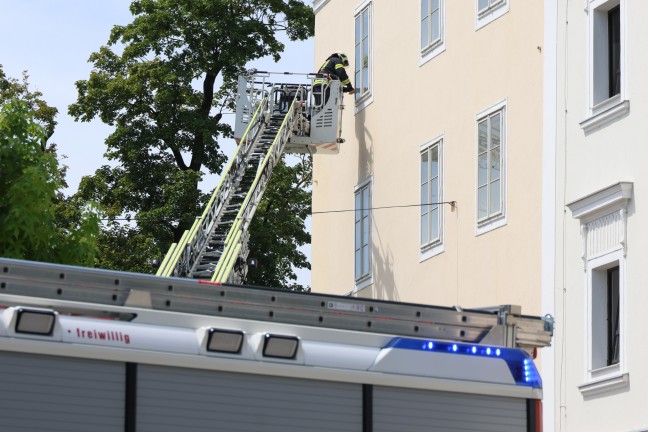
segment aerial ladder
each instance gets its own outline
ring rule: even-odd
[[[234,137],[238,144],[223,173],[202,215],[196,218],[192,227],[184,233],[179,242],[172,244],[157,272],[158,276],[204,279],[216,282],[243,283],[247,272],[249,227],[255,212],[268,185],[273,169],[285,153],[338,154],[341,142],[342,84],[338,81],[332,80],[314,90],[314,80],[323,78],[316,74],[303,74],[306,84],[290,84],[273,82],[270,78],[279,74],[253,70],[239,77],[238,86]],[[328,99],[322,97],[327,85],[331,91]]]
[[[116,320],[153,324],[151,312],[162,314],[164,323],[172,319],[168,314],[189,314],[232,319],[257,321],[265,324],[278,323],[314,328],[333,329],[370,334],[386,334],[416,338],[425,338],[486,346],[523,349],[532,354],[539,348],[551,346],[555,320],[549,314],[543,317],[523,315],[520,306],[510,305],[471,309],[398,302],[236,285],[184,278],[166,278],[150,275],[17,260],[0,257],[0,309],[11,306],[34,307],[55,309],[58,313],[76,316],[93,316]]]

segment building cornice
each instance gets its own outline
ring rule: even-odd
[[[313,7],[314,13],[316,13],[320,10],[327,4],[328,4],[330,0],[313,0]]]
[[[625,206],[632,196],[633,186],[633,182],[620,182],[600,190],[570,203],[566,205],[571,211],[574,218],[581,219],[585,219],[603,210],[617,207]]]

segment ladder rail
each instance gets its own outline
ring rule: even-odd
[[[170,312],[253,320],[376,333],[529,349],[550,346],[553,333],[553,320],[550,316],[540,317],[522,315],[519,307],[503,306],[489,310],[465,309],[322,294],[294,292],[268,288],[213,283],[184,278],[167,278],[149,275],[0,258],[0,306],[20,306],[55,307],[62,313],[75,313],[81,311],[95,315],[119,316],[141,322],[151,316],[146,311]],[[148,298],[148,303],[133,304],[133,298]]]
[[[295,121],[301,86],[300,85],[295,95],[278,131],[259,168],[256,176],[246,196],[236,217],[237,223],[232,226],[226,238],[224,252],[211,279],[214,282],[225,282],[231,279],[236,259],[232,257],[232,249],[237,249],[236,253],[243,261],[248,257],[238,255],[241,249],[240,240],[243,233],[247,232],[252,219],[269,181],[273,170],[283,153],[286,145],[293,132],[293,125]],[[225,255],[228,259],[222,260]]]
[[[246,160],[253,145],[251,143],[258,139],[262,131],[265,120],[264,115],[268,102],[267,97],[260,100],[253,116],[239,144],[228,162],[221,178],[201,216],[196,218],[190,230],[186,231],[178,244],[168,252],[163,261],[164,266],[161,266],[156,275],[161,276],[179,276],[190,272],[193,268],[200,252],[204,247],[209,238],[210,231],[215,227],[215,222],[218,217],[218,211],[222,204],[231,185],[236,167]],[[253,140],[248,139],[249,134],[254,136]]]

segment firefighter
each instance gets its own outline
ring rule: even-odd
[[[351,95],[355,94],[355,90],[346,72],[345,67],[349,66],[348,56],[340,51],[339,53],[334,53],[327,58],[317,73],[319,77],[314,81],[313,92],[316,106],[321,108],[321,97],[323,92],[325,95],[324,104],[328,101],[330,94],[330,88],[327,82],[332,79],[338,79],[344,86],[343,92],[347,92]]]

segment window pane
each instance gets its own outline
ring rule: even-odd
[[[356,222],[360,220],[361,216],[362,203],[361,194],[359,191],[355,196],[355,220]]]
[[[500,212],[501,208],[501,181],[498,180],[490,184],[490,215],[495,214]]]
[[[360,44],[358,41],[358,43],[355,47],[355,66],[354,66],[356,74],[356,82],[360,83],[359,82],[359,71],[361,70],[362,66],[361,57]]]
[[[619,341],[620,337],[619,320],[619,266],[607,270],[607,288],[608,300],[607,305],[608,341],[607,366],[619,363]]]
[[[427,213],[429,210],[429,206],[426,204],[429,204],[430,200],[429,195],[429,185],[426,181],[421,187],[421,214]]]
[[[498,113],[491,118],[491,147],[498,146],[500,145],[501,127],[501,114]]]
[[[621,72],[620,51],[621,46],[620,35],[620,6],[617,6],[608,12],[608,65],[609,69],[608,73],[609,77],[609,98],[620,93],[621,77]]]
[[[355,247],[354,245],[355,250],[358,250],[361,246],[361,232],[362,234],[360,221],[355,222]]]
[[[436,208],[432,211],[431,216],[431,231],[430,240],[437,240],[439,237],[439,210],[440,209]]]
[[[364,37],[367,37],[368,33],[369,25],[369,8],[367,8],[363,11],[362,16],[363,21],[362,26],[363,24],[362,32]]]
[[[440,36],[440,25],[439,18],[440,20],[439,12],[437,9],[436,11],[432,13],[431,17],[432,35],[430,42],[436,41]]]
[[[422,20],[428,17],[429,13],[429,0],[421,0],[421,18]]]
[[[362,194],[362,195],[363,217],[366,218],[369,213],[370,202],[369,201],[369,188],[367,187],[363,189]]]
[[[487,193],[487,186],[483,186],[478,189],[478,219],[481,219],[487,216],[487,198],[488,200]]]
[[[369,39],[365,37],[362,42],[362,56],[363,54],[362,63],[362,67],[364,68],[368,67],[369,61]]]
[[[491,150],[491,157],[490,181],[497,180],[500,178],[500,166],[501,156],[500,151],[501,147],[497,146]]]
[[[438,156],[439,151],[438,146],[434,146],[431,150],[431,158],[432,172],[431,177],[438,177],[439,175],[439,163],[438,165],[439,158],[439,154]]]
[[[426,150],[425,152],[421,153],[421,183],[427,182],[429,178],[428,164],[429,158],[429,152]]]
[[[368,218],[363,218],[362,223],[362,243],[363,247],[367,245],[368,244],[369,236],[369,223]]]
[[[356,250],[355,253],[355,278],[357,279],[362,276],[361,271],[361,255],[360,250]]]
[[[358,45],[362,38],[361,35],[361,22],[360,17],[356,17],[355,22],[355,41],[356,45]]]
[[[368,68],[364,68],[362,71],[362,92],[363,94],[368,92],[369,90],[369,72]]]
[[[362,276],[368,274],[369,266],[369,250],[368,246],[364,246],[362,250]]]
[[[488,123],[486,119],[478,124],[478,153],[481,154],[487,151],[488,145],[487,141],[488,137],[487,125]]]
[[[426,48],[429,44],[429,18],[427,15],[421,22],[421,48]]]
[[[434,11],[439,9],[439,0],[432,0],[432,5],[431,10]]]
[[[438,193],[439,184],[439,180],[438,177],[431,180],[431,203],[437,203],[439,198]]]
[[[479,0],[478,5],[479,11],[481,11],[487,8],[489,4],[489,0]]]
[[[478,157],[478,186],[480,187],[486,184],[487,180],[488,164],[488,154],[484,153]]]
[[[421,244],[425,244],[429,242],[429,216],[427,213],[421,216]]]

